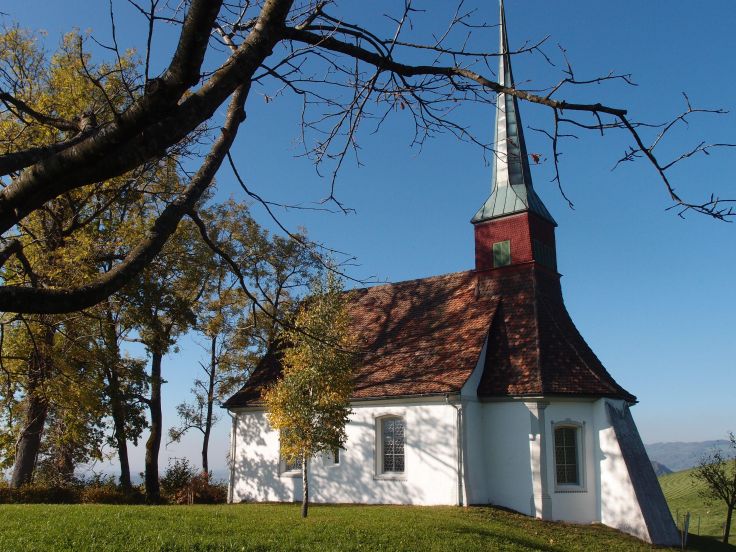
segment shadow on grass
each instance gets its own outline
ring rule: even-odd
[[[453,528],[452,532],[459,534],[463,534],[473,536],[486,537],[497,546],[508,545],[518,545],[528,549],[543,552],[565,552],[565,549],[560,547],[541,545],[538,540],[526,539],[521,538],[507,534],[501,531],[495,531],[478,528],[458,527],[460,528]]]
[[[689,534],[688,539],[687,550],[697,552],[736,552],[736,545],[732,544],[725,544],[714,537],[700,536]]]

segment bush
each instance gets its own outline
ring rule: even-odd
[[[225,503],[227,500],[227,485],[222,482],[212,480],[212,475],[204,472],[201,473],[192,478],[190,485],[192,502],[199,504],[210,504]]]
[[[80,502],[85,503],[116,504],[140,504],[145,502],[145,497],[139,490],[135,489],[132,492],[126,493],[116,484],[114,476],[95,476],[90,480],[88,480],[82,488],[80,494]]]
[[[115,476],[98,474],[86,479],[74,479],[72,483],[61,485],[47,482],[35,482],[17,489],[12,488],[0,476],[0,504],[24,503],[69,504],[78,503],[123,504],[141,504],[146,502],[145,496],[139,488],[128,493],[124,492],[117,483]],[[170,464],[160,481],[163,499],[168,502],[178,504],[213,504],[227,502],[227,485],[219,481],[213,481],[211,473],[197,473],[187,459],[175,459],[174,463]]]
[[[186,501],[182,502],[180,500],[187,495],[190,484],[196,472],[187,459],[181,459],[177,458],[172,465],[171,460],[164,475],[160,480],[161,491],[164,497],[168,500],[178,504],[187,503]]]
[[[40,484],[33,484],[25,485],[17,489],[11,487],[3,482],[0,486],[0,503],[4,504],[19,503],[69,504],[79,502],[80,496],[80,489],[76,487],[49,486]]]
[[[211,473],[201,472],[197,474],[187,459],[175,459],[174,463],[170,464],[161,480],[162,494],[167,501],[177,504],[213,504],[227,502],[227,485],[221,482],[213,482]]]
[[[44,482],[35,482],[17,489],[10,487],[8,483],[0,479],[0,504],[23,503],[66,504],[81,503],[130,504],[136,504],[145,502],[142,492],[136,490],[131,493],[124,493],[115,482],[114,476],[95,475],[89,479],[75,479],[73,484],[61,485]]]

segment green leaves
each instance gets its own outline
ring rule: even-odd
[[[289,344],[283,355],[283,377],[264,393],[269,421],[274,429],[281,430],[281,454],[290,461],[303,456],[311,457],[321,452],[343,447],[346,438],[345,427],[350,411],[349,399],[352,391],[352,373],[354,364],[353,341],[341,282],[332,271],[314,279],[310,287],[311,293],[295,316],[293,323],[282,335],[282,342]]]

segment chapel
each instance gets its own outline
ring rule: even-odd
[[[311,497],[314,502],[334,503],[460,505],[494,504],[543,519],[606,524],[660,546],[679,543],[677,531],[629,410],[638,400],[612,377],[582,337],[565,308],[556,260],[555,221],[534,189],[517,99],[501,92],[496,107],[495,154],[490,195],[472,218],[476,262],[471,270],[349,291],[349,312],[360,350],[365,351],[355,366],[355,385],[345,447],[310,463]],[[301,501],[301,469],[279,457],[279,434],[268,426],[260,392],[281,375],[280,351],[272,350],[264,357],[246,384],[223,405],[232,413],[229,501]],[[504,10],[501,0],[499,84],[514,87]]]

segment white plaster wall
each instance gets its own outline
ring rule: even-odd
[[[489,489],[489,466],[486,442],[489,434],[484,430],[484,415],[485,405],[473,400],[462,400],[464,423],[463,439],[464,451],[464,464],[463,468],[464,476],[465,505],[486,504],[490,502]]]
[[[488,502],[527,514],[533,514],[530,510],[530,500],[532,496],[532,475],[530,469],[530,414],[528,408],[520,401],[483,403],[483,425],[481,429],[486,448],[484,461],[487,486]]]
[[[621,450],[606,411],[606,403],[609,402],[621,408],[623,402],[605,399],[601,399],[594,404],[595,423],[595,431],[597,436],[598,446],[596,461],[600,472],[599,489],[600,498],[599,502],[600,514],[602,523],[638,537],[649,542],[649,534],[624,460],[621,454]]]
[[[243,411],[236,413],[234,453],[232,461],[233,476],[232,502],[251,501],[288,501],[301,500],[301,480],[293,477],[281,477],[279,471],[279,452],[278,433],[270,429],[264,411]]]
[[[487,337],[477,363],[477,365],[461,390],[461,400],[463,423],[462,435],[463,457],[463,470],[464,504],[486,504],[490,502],[489,493],[487,451],[487,433],[484,429],[484,415],[485,405],[479,402],[477,396],[477,389],[484,369],[487,346]]]
[[[467,394],[457,406],[441,400],[418,402],[385,401],[355,404],[346,431],[348,438],[338,466],[320,456],[310,461],[310,491],[313,502],[418,504],[422,505],[491,503],[533,516],[533,480],[530,451],[530,410],[522,399],[482,403]],[[601,522],[648,541],[649,536],[624,459],[606,410],[608,399],[571,401],[551,399],[546,401],[544,447],[547,459],[547,491],[551,504],[546,518],[582,523]],[[236,413],[233,466],[232,501],[301,501],[301,478],[280,474],[278,433],[270,429],[263,411],[246,410]],[[582,475],[585,486],[576,492],[563,492],[555,484],[554,441],[554,423],[573,422],[582,425],[584,462]],[[376,451],[376,419],[389,415],[403,416],[406,423],[405,476],[400,481],[377,478]],[[457,423],[459,405],[464,419],[462,465],[459,467]],[[458,470],[463,474],[458,485]],[[620,406],[621,401],[609,401]]]
[[[600,515],[597,505],[599,471],[594,461],[597,446],[594,432],[595,424],[593,403],[589,401],[560,401],[550,400],[546,410],[546,444],[548,493],[551,498],[551,519],[587,523],[600,521]],[[581,426],[582,442],[577,446],[582,446],[581,454],[582,458],[580,475],[582,485],[574,490],[556,485],[556,477],[554,440],[554,425],[561,423],[569,423]]]
[[[400,404],[383,401],[379,403],[355,403],[346,429],[347,441],[338,466],[320,457],[310,461],[310,498],[315,502],[419,504],[423,505],[458,504],[457,409],[442,399],[434,403]],[[270,428],[262,411],[239,411],[237,415],[234,463],[233,501],[284,501],[301,500],[301,478],[280,475],[278,433]],[[404,416],[406,426],[405,439],[405,476],[399,480],[377,478],[375,455],[376,445],[376,419],[388,415]]]

